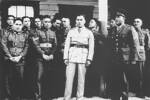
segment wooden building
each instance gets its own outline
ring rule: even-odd
[[[65,16],[70,17],[73,21],[76,16],[76,15],[81,13],[86,15],[87,17],[87,19],[94,17],[95,18],[99,18],[100,13],[106,12],[105,16],[107,16],[107,9],[103,10],[104,6],[107,7],[106,1],[105,6],[103,2],[108,0],[0,0],[0,15],[2,20],[2,24],[4,24],[6,19],[6,16],[9,15],[13,15],[17,17],[21,17],[26,15],[27,16],[33,17],[39,15],[50,15],[55,16],[53,15],[57,14],[61,16]],[[105,15],[103,14],[101,14],[101,16]],[[99,4],[101,4],[100,8],[99,5]]]

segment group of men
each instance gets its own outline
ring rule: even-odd
[[[51,16],[45,15],[42,19],[39,17],[35,17],[33,21],[33,27],[31,24],[31,19],[26,16],[21,19],[10,15],[7,20],[7,27],[1,29],[0,47],[1,53],[1,62],[3,70],[3,86],[6,93],[5,97],[11,100],[21,100],[26,96],[24,92],[26,84],[32,87],[34,95],[34,100],[45,100],[50,99],[44,96],[45,90],[44,78],[48,79],[49,77],[59,79],[63,81],[54,81],[53,84],[58,84],[59,90],[51,89],[57,92],[61,90],[64,94],[64,100],[71,100],[72,94],[74,79],[76,68],[78,73],[76,100],[82,100],[85,94],[86,74],[88,68],[96,66],[102,67],[95,72],[106,73],[104,74],[96,74],[103,78],[100,84],[100,89],[104,89],[100,92],[104,92],[103,97],[107,97],[113,100],[120,100],[121,97],[124,100],[128,100],[129,95],[132,91],[135,96],[142,97],[146,96],[144,89],[144,78],[145,62],[148,58],[148,54],[150,51],[150,35],[148,29],[142,29],[142,20],[139,18],[135,18],[133,26],[125,23],[126,15],[118,11],[116,14],[115,20],[113,20],[109,29],[105,31],[106,27],[102,23],[98,25],[98,21],[94,19],[91,19],[88,29],[85,25],[86,23],[86,17],[82,14],[77,16],[75,21],[76,23],[73,28],[71,28],[70,19],[65,17],[61,18],[62,19],[57,18],[51,19]],[[51,72],[55,72],[55,70],[61,70],[54,74],[52,74],[56,76],[49,76]],[[96,56],[106,56],[102,53],[109,55],[106,57],[96,58]],[[30,77],[32,82],[26,82]],[[103,67],[106,68],[106,70],[101,71]],[[103,62],[102,66],[101,64],[96,62]],[[64,88],[60,87],[60,85],[64,85]],[[97,55],[99,51],[100,53],[102,55]],[[96,63],[100,65],[98,65],[92,63]],[[33,75],[31,79],[30,75]],[[52,79],[50,83],[53,81]],[[105,61],[98,61],[103,60]]]
[[[110,95],[112,95],[112,99],[115,100],[119,100],[121,96],[123,100],[127,100],[128,98],[128,96],[135,96],[143,98],[144,96],[148,95],[147,93],[147,89],[150,87],[147,85],[146,84],[148,76],[146,74],[148,69],[148,65],[149,61],[148,60],[149,56],[150,44],[150,37],[149,30],[147,29],[143,29],[142,25],[143,25],[142,19],[138,18],[135,18],[133,22],[133,25],[128,25],[125,23],[126,17],[124,13],[122,13],[118,12],[116,15],[115,20],[111,20],[111,28],[107,31],[109,31],[108,40],[112,55],[111,63],[113,67],[109,67],[111,68],[111,75],[110,75],[112,79],[110,83],[110,86],[111,90]]]

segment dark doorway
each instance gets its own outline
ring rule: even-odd
[[[71,24],[73,27],[75,24],[75,20],[77,15],[82,14],[84,14],[86,17],[87,23],[90,19],[91,18],[93,17],[93,9],[94,7],[93,6],[89,6],[75,5],[59,5],[59,12],[61,16],[69,17],[70,18],[72,23]]]

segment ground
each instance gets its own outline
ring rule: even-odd
[[[93,97],[91,98],[85,98],[82,100],[111,100],[109,99],[105,99],[98,97]],[[135,97],[129,97],[129,100],[150,100],[150,99],[143,99]],[[63,100],[63,97],[59,97],[61,98],[53,99],[54,100]],[[72,100],[76,100],[76,98],[72,98]]]

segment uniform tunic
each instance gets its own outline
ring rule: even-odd
[[[56,40],[56,36],[54,32],[53,31],[44,29],[43,31],[38,30],[36,34],[34,35],[37,35],[33,37],[33,41],[35,45],[36,49],[40,55],[41,57],[43,53],[44,54],[49,55],[54,54],[54,53],[56,49],[57,41]]]
[[[75,29],[70,30],[67,36],[66,41],[64,52],[64,59],[68,59],[70,61],[68,62],[79,63],[86,63],[87,59],[90,60],[94,59],[93,58],[94,50],[94,37],[92,32],[84,27],[85,28],[82,28],[80,33],[78,32],[78,28],[73,28]],[[71,45],[81,45],[82,47],[73,46]]]
[[[24,72],[25,58],[27,53],[28,47],[28,35],[26,33],[22,32],[17,32],[13,30],[8,30],[10,31],[2,31],[4,32],[2,38],[1,43],[2,49],[4,53],[4,57],[6,64],[8,68],[8,83],[6,83],[7,87],[6,87],[9,94],[8,95],[13,99],[17,97],[22,97],[23,95],[24,88],[23,86]],[[18,57],[16,56],[21,56],[21,57],[20,61],[16,63],[17,62],[13,62],[9,60],[11,56],[12,57]],[[16,88],[17,87],[19,88]]]

